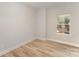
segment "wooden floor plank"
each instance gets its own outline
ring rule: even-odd
[[[79,48],[77,47],[76,47],[69,45],[63,44],[56,42],[48,40],[35,40],[31,42],[28,42],[30,43],[23,45],[25,46],[21,46],[21,47],[14,50],[8,53],[7,53],[1,57],[74,57],[78,56],[79,58]]]

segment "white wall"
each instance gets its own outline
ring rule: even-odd
[[[74,3],[76,4],[68,4],[70,5],[66,4],[68,5],[63,5],[53,8],[52,7],[47,9],[47,17],[46,15],[47,19],[47,35],[48,39],[54,40],[53,39],[65,42],[69,42],[70,43],[79,45],[79,26],[78,28],[79,22],[79,10],[78,6],[79,8],[79,3]],[[56,34],[57,27],[56,29],[57,26],[57,22],[56,24],[57,19],[57,15],[59,15],[60,14],[71,14],[71,35],[60,35]]]
[[[51,8],[47,9],[47,38],[50,39],[55,39],[61,41],[66,41],[70,39],[72,37],[69,35],[61,35],[57,34],[57,16],[60,14],[64,14],[63,11],[63,9],[60,9]],[[69,11],[68,14],[70,14]],[[65,10],[64,9],[64,11],[65,11]],[[66,12],[66,14],[67,14],[67,13]]]
[[[73,44],[75,44],[79,46],[79,26],[78,28],[79,22],[79,10],[78,6],[79,8],[79,3],[74,3],[66,4],[67,3],[56,6],[51,7],[44,9],[42,8],[37,11],[38,13],[37,17],[38,15],[38,22],[37,20],[38,27],[37,25],[38,29],[38,32],[37,30],[38,34],[38,37],[42,39],[46,39],[46,35],[47,37],[47,39],[54,40],[62,41],[63,42],[67,42]],[[57,22],[56,24],[57,19],[57,15],[59,15],[60,14],[71,14],[71,35],[58,35],[57,32],[57,27],[56,29],[57,26]],[[45,34],[45,38],[44,36]],[[45,23],[46,22],[48,23]]]
[[[35,10],[32,8],[28,6],[23,5],[25,4],[19,3],[0,3],[0,51],[7,50],[5,49],[11,48],[25,41],[27,41],[31,40],[35,38],[35,24],[36,26],[35,21]]]
[[[46,18],[46,9],[44,8],[39,8],[37,9],[36,20],[36,25],[37,23],[36,30],[36,38],[39,39],[46,39],[46,20],[45,22]]]
[[[25,5],[21,3],[0,3],[0,51],[2,51],[15,46],[25,41],[28,41],[36,38],[39,39],[46,39],[46,35],[47,37],[47,38],[52,40],[54,39],[65,42],[69,42],[74,44],[78,44],[79,46],[79,27],[78,29],[79,21],[79,12],[78,14],[79,8],[78,9],[79,5],[79,4],[76,3],[74,4],[61,5],[45,9],[46,8],[41,8],[36,11],[36,10],[29,6]],[[60,35],[56,34],[56,32],[57,28],[56,30],[57,23],[56,25],[57,15],[60,14],[71,14],[71,35],[63,36],[65,35]]]

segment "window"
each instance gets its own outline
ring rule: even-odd
[[[65,14],[63,15],[59,15],[57,18],[57,33],[71,34],[70,33],[70,20],[71,16],[69,14]]]

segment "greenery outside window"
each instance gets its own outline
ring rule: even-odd
[[[63,15],[59,15],[57,18],[57,33],[71,34],[70,33],[70,18],[71,18],[70,14],[65,14]]]

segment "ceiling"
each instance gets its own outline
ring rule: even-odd
[[[24,4],[26,4],[33,7],[38,8],[45,8],[52,7],[56,7],[59,6],[57,7],[61,6],[59,7],[67,5],[79,4],[78,2],[27,2]]]

